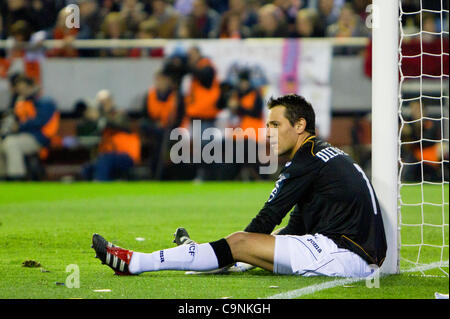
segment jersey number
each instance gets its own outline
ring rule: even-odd
[[[374,190],[373,189],[366,175],[362,169],[358,164],[354,163],[354,165],[356,168],[362,175],[365,181],[369,191],[371,198],[373,209],[374,214],[377,215],[377,208]]]

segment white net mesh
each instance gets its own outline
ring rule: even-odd
[[[448,0],[400,0],[400,30],[399,61],[400,80],[399,89],[399,115],[400,121],[399,144],[399,191],[400,267],[403,271],[411,268],[420,269],[425,275],[425,269],[432,268],[427,274],[435,272],[448,276],[449,242],[449,208],[448,159],[449,89],[448,12]],[[431,264],[437,267],[422,267]]]

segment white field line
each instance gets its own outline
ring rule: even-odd
[[[437,262],[414,267],[414,268],[407,269],[403,271],[401,271],[402,273],[415,272],[421,272],[432,269],[440,267],[448,267],[449,265],[449,261],[444,261],[442,262]]]
[[[340,286],[346,285],[360,281],[366,280],[366,278],[345,278],[343,279],[339,279],[319,284],[309,286],[302,288],[281,293],[277,294],[267,297],[267,299],[289,299],[298,298],[302,296],[318,292],[324,290]],[[418,266],[401,272],[421,272],[435,268],[448,266],[449,262],[447,261],[445,262],[439,262]]]
[[[333,288],[339,286],[347,285],[358,281],[365,280],[362,278],[349,278],[347,279],[343,279],[335,280],[298,289],[285,292],[277,294],[267,297],[269,299],[291,299],[314,293],[323,290]]]

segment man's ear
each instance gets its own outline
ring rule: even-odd
[[[307,124],[305,119],[303,118],[301,118],[295,123],[294,128],[295,128],[297,133],[300,134],[302,134],[306,129],[306,124]]]

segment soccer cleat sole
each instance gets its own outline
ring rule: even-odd
[[[192,243],[193,241],[191,240],[189,235],[185,228],[180,227],[178,228],[177,228],[174,234],[173,233],[174,237],[173,243],[176,243],[178,246],[181,245],[188,243]]]

